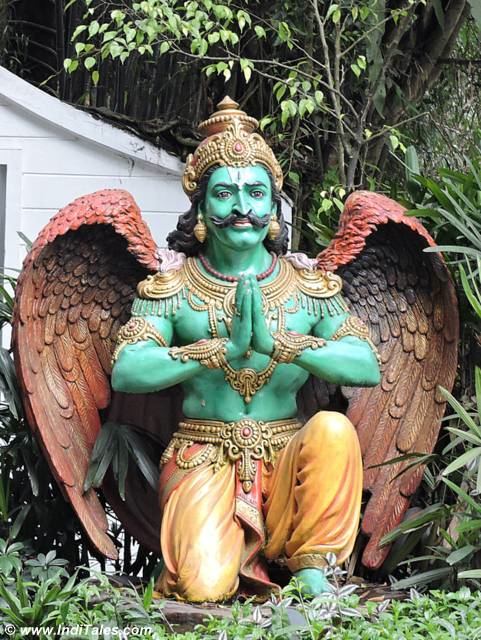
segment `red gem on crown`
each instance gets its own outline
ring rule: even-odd
[[[244,146],[241,142],[237,141],[234,145],[233,148],[236,153],[240,154],[244,150]]]

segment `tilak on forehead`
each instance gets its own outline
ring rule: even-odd
[[[183,177],[183,189],[190,198],[194,194],[204,173],[213,166],[221,166],[237,168],[258,165],[264,166],[272,174],[275,186],[280,192],[283,182],[283,177],[281,168],[271,149],[260,135],[255,132],[259,124],[257,120],[249,116],[243,111],[238,109],[239,105],[227,96],[217,105],[218,110],[211,117],[200,124],[198,129],[206,137],[199,145],[194,153],[188,156]]]
[[[248,171],[247,175],[242,173],[241,167],[233,169],[235,168],[225,167],[232,183],[236,185],[239,188],[246,184],[251,186],[256,185],[263,184],[257,179],[256,175],[250,175]]]
[[[244,186],[258,186],[265,185],[264,170],[260,164],[252,167],[240,167],[236,168],[230,167],[221,167],[226,172],[221,172],[220,175],[217,175],[214,184],[219,185],[235,185],[239,190]],[[261,174],[256,170],[260,167],[264,173]]]

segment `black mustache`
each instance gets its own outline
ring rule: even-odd
[[[225,218],[221,218],[217,216],[209,216],[212,223],[219,228],[225,228],[231,226],[239,220],[248,220],[255,228],[263,228],[269,223],[270,215],[268,214],[262,217],[256,215],[250,210],[244,215],[234,212]]]

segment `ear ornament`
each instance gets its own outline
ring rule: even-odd
[[[268,231],[268,238],[271,240],[275,240],[279,237],[281,229],[275,213],[273,213],[270,219]]]
[[[200,243],[204,243],[207,236],[207,228],[204,221],[203,216],[200,212],[197,217],[197,221],[194,227],[193,232],[195,237]]]

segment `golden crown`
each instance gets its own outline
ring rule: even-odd
[[[280,192],[283,182],[283,176],[281,168],[274,154],[260,134],[254,133],[259,124],[256,119],[249,116],[243,111],[238,109],[239,105],[227,96],[217,106],[217,111],[208,119],[201,123],[197,129],[206,137],[199,145],[193,154],[188,156],[182,182],[184,190],[189,197],[197,190],[202,175],[212,166],[244,167],[259,164],[263,165],[271,172],[276,187]]]

